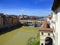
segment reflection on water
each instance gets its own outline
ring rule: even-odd
[[[30,26],[28,27],[33,27],[35,26],[31,23],[27,24]],[[35,27],[39,27],[43,24],[40,23],[35,24],[38,26]]]
[[[39,27],[43,24],[39,23],[38,22],[37,27]]]
[[[30,26],[28,27],[33,27],[35,26],[31,23],[27,24]]]

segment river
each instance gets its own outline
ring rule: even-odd
[[[23,26],[23,27],[16,29],[13,30],[4,34],[0,35],[0,45],[27,45],[28,39],[32,37],[36,37],[39,32],[39,31],[38,27],[34,27],[32,28],[28,26]]]

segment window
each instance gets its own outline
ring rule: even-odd
[[[43,43],[40,44],[43,45]]]
[[[50,36],[50,33],[48,33],[48,36]]]
[[[50,37],[46,37],[45,40],[45,45],[53,45],[53,39]]]
[[[43,35],[43,32],[40,33]]]
[[[47,28],[50,28],[50,24],[47,24]]]

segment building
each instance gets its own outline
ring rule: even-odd
[[[20,16],[19,14],[19,20],[23,20],[23,16]]]
[[[56,45],[60,45],[60,0],[54,0],[53,7],[52,5],[53,17],[53,21],[55,25],[54,31],[55,39],[55,43]]]
[[[28,20],[28,16],[27,15],[23,15],[24,20]]]
[[[53,45],[60,45],[60,0],[54,0],[54,2],[53,2],[52,11],[53,11],[51,15],[52,15],[52,17],[51,20],[47,19],[47,22],[50,22],[50,28],[52,28],[54,30],[52,31],[52,35],[53,35],[53,42],[54,44]],[[46,23],[40,27],[43,27],[43,28],[40,28],[41,31],[40,32],[41,33],[40,35],[40,39],[41,41],[40,42],[41,45],[43,45],[43,44],[41,44],[41,42],[43,42],[45,44],[45,42],[43,42],[43,41],[45,41],[46,38],[43,38],[44,37],[44,35],[43,36],[41,34],[43,34],[43,33],[41,33],[42,32],[42,30],[45,30],[45,31],[43,31],[45,33],[45,32],[47,30],[45,25],[47,24]],[[43,39],[43,41],[41,40],[41,37]],[[44,28],[45,27],[45,28]],[[49,31],[50,32],[50,31]],[[47,33],[48,33],[48,32]],[[42,36],[42,37],[41,36]],[[46,36],[45,36],[46,37]],[[49,44],[48,45],[49,45]]]
[[[11,16],[13,19],[12,18],[13,22],[12,20],[13,25],[16,25],[17,24],[19,20],[18,21],[18,16],[14,15],[11,15]]]
[[[25,15],[21,15],[20,17],[19,15],[19,20],[28,20],[29,18],[29,16]]]
[[[51,26],[52,20],[51,22],[52,16],[47,16],[47,17],[43,22],[40,28],[40,45],[55,45],[54,41],[54,37],[53,30],[54,32],[52,25]]]
[[[4,14],[2,13],[0,13],[0,28],[2,28],[4,24],[3,22],[4,18],[3,20]]]

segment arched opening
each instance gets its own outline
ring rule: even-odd
[[[46,37],[45,41],[45,45],[53,45],[53,41],[51,37]]]

